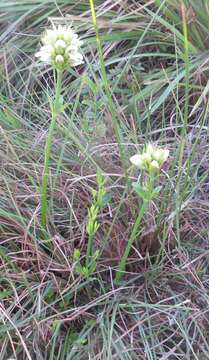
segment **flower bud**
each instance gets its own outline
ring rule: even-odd
[[[42,40],[42,43],[48,45],[46,44],[54,45],[54,44],[56,41],[56,34],[53,30],[49,29],[48,29],[45,34]]]
[[[64,41],[68,42],[67,43],[71,42],[72,38],[73,38],[73,34],[72,29],[68,28],[66,32],[65,32],[63,37]]]
[[[57,29],[56,30],[56,34],[58,39],[63,39],[64,38],[64,34],[66,30],[66,27],[59,25]]]
[[[58,64],[63,64],[64,62],[64,57],[61,55],[57,55],[55,59],[55,62]]]
[[[166,160],[167,162],[167,160],[169,156],[169,150],[167,149],[165,149],[163,155],[162,159],[164,163]]]
[[[141,155],[142,161],[144,164],[149,164],[150,163],[152,159],[150,154],[145,152],[146,153],[144,153]]]
[[[57,40],[55,44],[55,47],[57,54],[64,54],[66,46],[66,45],[65,41],[60,39],[61,40]]]
[[[159,162],[160,166],[161,165],[168,159],[169,154],[169,150],[165,149],[156,149],[154,153],[153,154],[153,159]]]
[[[150,171],[156,173],[154,172],[158,172],[160,168],[159,164],[156,160],[152,160],[149,167]]]
[[[150,155],[151,156],[152,156],[154,152],[154,148],[152,144],[149,143],[146,147],[146,153]]]

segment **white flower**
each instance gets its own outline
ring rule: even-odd
[[[74,33],[71,27],[64,26],[59,25],[59,26],[52,29],[47,30],[42,38],[42,42],[43,46],[41,46],[40,50],[34,55],[37,57],[43,62],[49,64],[58,69],[62,69],[63,70],[67,68],[72,66],[76,66],[83,63],[83,57],[80,51],[80,47],[82,43],[79,39],[77,34]]]
[[[154,153],[153,154],[153,158],[161,164],[162,164],[166,161],[167,161],[169,154],[169,150],[165,149],[156,149]]]
[[[136,166],[140,168],[142,167],[143,163],[141,154],[137,154],[133,155],[130,159],[131,163]]]
[[[131,163],[136,166],[142,170],[146,170],[149,173],[157,172],[160,171],[161,167],[162,167],[163,163],[167,161],[169,154],[169,150],[165,149],[158,148],[152,145],[153,144],[149,144],[145,146],[145,150],[140,154],[133,155],[130,159]]]
[[[40,58],[40,60],[47,63],[51,63],[51,59],[54,54],[54,49],[52,45],[45,45],[43,46],[42,46],[39,52],[37,52],[35,56]]]

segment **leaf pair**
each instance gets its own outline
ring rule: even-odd
[[[135,191],[138,195],[141,198],[145,201],[149,201],[152,200],[157,197],[162,188],[162,186],[158,186],[152,189],[146,184],[142,185],[141,184],[137,182],[133,182],[132,185]]]

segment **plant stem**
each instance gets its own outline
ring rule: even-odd
[[[45,146],[45,150],[44,167],[42,179],[41,200],[41,224],[43,228],[46,228],[47,212],[47,186],[49,171],[49,162],[51,151],[53,135],[54,130],[56,123],[57,117],[60,111],[60,96],[61,92],[62,76],[62,71],[60,70],[56,70],[57,78],[56,80],[55,78],[55,99],[53,104],[51,108],[52,116],[51,123],[50,123],[48,135]]]
[[[142,206],[134,224],[133,228],[124,253],[121,259],[119,264],[118,269],[116,272],[115,281],[116,284],[119,283],[122,277],[126,266],[126,262],[128,257],[134,241],[135,241],[138,231],[141,221],[149,203],[149,201],[145,200],[143,200]]]
[[[189,86],[190,78],[189,80],[190,73],[189,54],[189,50],[188,31],[187,26],[186,9],[184,4],[182,3],[181,7],[183,27],[184,41],[184,51],[185,73],[185,97],[184,112],[183,119],[184,125],[182,129],[181,140],[179,151],[178,174],[177,173],[176,188],[176,216],[177,242],[179,247],[181,246],[180,231],[180,217],[181,207],[183,199],[181,192],[181,183],[183,172],[184,150],[186,145],[187,137],[187,130],[189,111]]]
[[[123,145],[124,141],[120,126],[118,121],[114,103],[112,97],[111,90],[109,84],[104,61],[102,46],[99,34],[99,32],[96,15],[94,3],[94,0],[89,0],[92,17],[93,24],[95,29],[97,45],[98,45],[98,49],[99,57],[101,68],[102,81],[106,95],[108,100],[108,104],[109,110],[111,114],[114,131],[119,149],[120,155],[126,178],[128,184],[130,187],[130,182],[128,178],[127,169],[127,155],[125,150],[125,146]]]
[[[182,13],[183,30],[184,38],[184,51],[185,71],[185,99],[184,118],[184,133],[185,137],[187,135],[186,130],[187,132],[187,127],[189,111],[189,84],[190,78],[189,80],[190,72],[189,54],[189,50],[188,31],[187,25],[186,10],[185,5],[182,3],[181,9]]]
[[[88,240],[87,248],[86,257],[86,264],[85,264],[88,269],[90,259],[92,255],[93,240],[94,236],[94,235],[89,235]]]

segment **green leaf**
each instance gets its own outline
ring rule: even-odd
[[[101,197],[99,206],[102,208],[106,206],[111,200],[112,196],[110,195],[112,194],[106,193]]]
[[[147,199],[147,189],[139,184],[138,182],[133,182],[132,185],[134,189],[139,196],[140,197],[143,199]]]
[[[152,192],[150,199],[152,199],[156,198],[160,191],[161,191],[162,187],[163,186],[159,186],[155,188]]]

